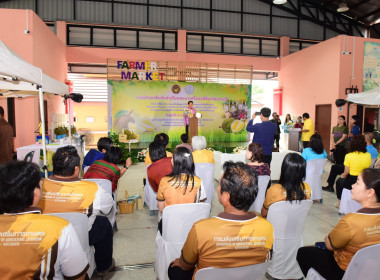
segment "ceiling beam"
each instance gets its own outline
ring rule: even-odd
[[[358,21],[362,20],[377,13],[380,13],[380,8],[377,9],[369,13],[363,15],[363,16],[356,18]]]
[[[362,1],[361,1],[357,3],[353,4],[347,7],[351,8],[349,9],[354,9],[362,5],[363,4],[367,3],[368,2],[372,0],[364,0]]]

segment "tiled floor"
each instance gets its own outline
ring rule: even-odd
[[[132,214],[117,214],[117,222],[119,231],[114,234],[114,257],[116,262],[117,270],[102,279],[135,279],[154,280],[156,277],[153,267],[132,270],[128,265],[143,264],[152,264],[155,260],[155,240],[157,229],[157,215],[153,216],[149,216],[149,211],[145,208],[141,210],[137,210]],[[304,245],[312,245],[318,241],[323,241],[325,236],[339,220],[338,209],[333,206],[337,201],[335,193],[323,192],[323,203],[314,203],[308,215],[304,233]],[[123,198],[126,190],[128,190],[129,195],[139,194],[143,195],[143,179],[145,172],[144,163],[139,163],[131,166],[121,180],[118,189],[118,197]],[[212,206],[211,215],[216,215],[222,211],[222,206],[218,203],[216,194]],[[322,180],[324,186],[331,166],[328,162],[325,167],[325,171]],[[100,279],[94,275],[93,279]],[[215,188],[218,183],[215,182]]]

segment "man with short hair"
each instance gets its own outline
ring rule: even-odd
[[[113,247],[113,233],[112,226],[115,221],[115,209],[113,197],[94,182],[82,181],[78,178],[80,171],[80,158],[75,147],[71,146],[66,146],[58,149],[53,157],[53,175],[44,180],[42,188],[42,198],[38,206],[42,208],[43,213],[51,213],[74,212],[85,213],[89,218],[89,244],[95,246],[95,261],[97,268],[97,272],[99,276],[104,276],[110,271],[114,269],[115,264],[112,257]]]
[[[61,218],[47,215],[41,215],[41,210],[37,206],[41,197],[40,181],[41,177],[39,167],[33,163],[21,161],[13,161],[0,166],[0,213],[5,214],[0,216],[0,264],[0,276],[2,280],[25,279],[85,279],[89,265],[77,235],[69,222]]]
[[[246,129],[249,132],[254,133],[252,143],[258,143],[262,145],[264,157],[263,155],[263,162],[271,164],[273,147],[274,143],[274,136],[276,132],[276,125],[269,120],[270,115],[272,110],[266,107],[263,107],[260,112],[255,113],[252,115],[252,119],[248,122]],[[252,124],[254,120],[257,115],[260,115],[261,123]]]
[[[97,144],[98,150],[92,149],[88,152],[84,158],[83,163],[82,169],[84,170],[85,167],[89,167],[90,166],[97,160],[103,160],[105,154],[109,147],[113,146],[113,141],[108,137],[103,137],[99,139]]]
[[[206,267],[225,268],[239,267],[262,263],[270,260],[274,237],[273,226],[265,219],[257,216],[252,212],[247,212],[256,198],[258,190],[258,185],[257,177],[249,166],[241,162],[226,162],[224,165],[224,173],[221,179],[217,190],[219,201],[225,210],[216,217],[198,221],[192,226],[182,250],[181,257],[173,261],[169,266],[168,275],[171,280],[176,279],[186,280],[192,278],[198,270]]]
[[[0,106],[0,165],[10,161],[12,161],[13,155],[13,147],[14,143],[13,142],[14,132],[13,128],[4,118],[4,111],[3,107]]]
[[[167,134],[163,133],[158,133],[160,134],[155,135],[154,140],[154,142],[158,143],[164,146],[164,148],[165,150],[169,142],[169,137]],[[145,166],[146,166],[153,163],[150,157],[149,150],[146,154],[145,161]],[[167,151],[166,152],[167,157],[172,157],[172,153]]]
[[[188,101],[188,108],[185,109],[184,116],[183,115],[184,120],[184,124],[186,131],[186,135],[189,135],[189,128],[190,118],[195,117],[196,111],[194,107],[193,109],[193,101]]]
[[[275,111],[272,115],[272,120],[270,121],[276,125],[276,132],[274,136],[274,138],[276,143],[276,147],[279,151],[280,144],[279,146],[280,136],[281,131],[280,129],[281,121],[278,114]]]
[[[191,152],[193,152],[193,148],[192,145],[188,144],[188,142],[189,138],[187,134],[182,134],[180,138],[182,143],[176,146],[176,148],[180,147],[184,147],[188,149]]]
[[[167,157],[165,147],[161,144],[157,142],[152,142],[149,146],[150,156],[153,163],[148,166],[147,170],[148,180],[154,192],[157,192],[161,179],[165,176],[169,175],[172,171],[172,166],[171,157]]]
[[[304,113],[303,116],[304,124],[302,130],[301,140],[303,143],[303,147],[304,149],[307,148],[311,137],[314,133],[314,125],[310,118],[309,114],[308,113]]]

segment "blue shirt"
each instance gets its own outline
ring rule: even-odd
[[[91,149],[86,155],[84,158],[82,168],[83,170],[86,166],[90,166],[97,160],[102,160],[104,157],[104,153],[98,151],[94,149]]]
[[[366,146],[367,152],[371,154],[371,158],[376,158],[378,157],[378,153],[376,149],[373,145],[368,145]]]
[[[359,135],[360,134],[360,130],[359,126],[355,125],[351,128],[351,134],[353,134],[353,136]],[[349,136],[347,140],[349,141],[351,140],[351,136],[350,138]]]
[[[256,143],[261,144],[261,145],[263,149],[263,154],[266,155],[271,155],[273,150],[274,140],[274,136],[276,132],[277,126],[273,123],[270,121],[265,121],[261,123],[257,123],[253,125],[253,120],[250,120],[247,125],[246,129],[249,133],[250,132],[254,133],[252,143]]]
[[[305,148],[302,153],[302,157],[307,161],[314,159],[316,159],[327,158],[327,154],[325,150],[324,149],[322,154],[316,154],[312,148],[308,147],[309,148]]]

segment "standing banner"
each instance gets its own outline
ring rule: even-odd
[[[243,142],[247,141],[247,133],[245,127],[250,116],[251,94],[251,85],[243,85],[190,82],[162,81],[160,74],[151,74],[154,79],[147,81],[147,74],[133,73],[125,72],[123,77],[129,77],[129,79],[116,80],[112,79],[108,80],[109,112],[112,117],[109,130],[113,133],[126,133],[129,139],[137,139],[141,142],[151,142],[157,133],[163,132],[168,134],[171,142],[180,142],[180,135],[185,133],[184,120],[184,111],[188,106],[188,101],[193,101],[193,108],[202,115],[199,119],[199,135],[205,136],[208,142],[219,141],[230,141]]]
[[[364,50],[363,73],[363,91],[367,91],[371,90],[380,86],[380,43],[368,42],[364,42]]]

